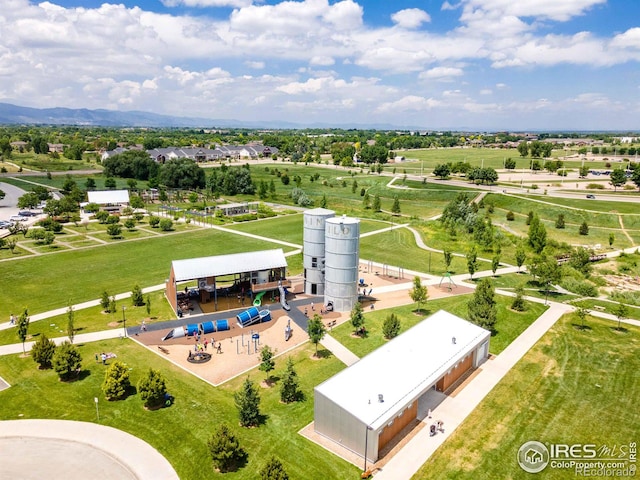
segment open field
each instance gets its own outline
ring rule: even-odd
[[[636,400],[640,394],[640,360],[636,353],[640,345],[640,329],[632,327],[622,333],[613,329],[615,323],[592,318],[587,319],[589,330],[579,330],[573,325],[579,323],[575,314],[565,316],[542,338],[489,394],[478,407],[422,467],[413,479],[531,478],[516,463],[516,454],[523,443],[533,440],[549,443],[619,445],[637,442],[637,434],[640,429],[640,418],[637,414]],[[576,478],[573,471],[546,468],[544,478],[559,479]]]
[[[428,316],[442,309],[462,318],[468,319],[467,304],[472,297],[471,293],[452,297],[429,300],[421,307],[421,313],[417,313],[418,306],[414,303],[391,309],[369,311],[365,313],[365,324],[368,334],[363,338],[352,335],[353,328],[350,322],[345,323],[333,329],[331,335],[361,358],[386,343],[382,331],[383,322],[391,313],[395,313],[400,320],[402,333],[418,323]],[[491,353],[498,354],[548,308],[546,306],[536,303],[527,302],[527,310],[523,312],[516,312],[510,309],[512,298],[496,295],[498,314],[498,320],[495,327],[496,334],[491,337],[490,346]]]
[[[267,390],[259,387],[264,424],[257,428],[247,429],[239,427],[233,395],[247,376],[242,376],[218,388],[212,387],[129,340],[111,340],[79,346],[84,363],[80,381],[61,383],[53,370],[40,371],[31,358],[14,355],[0,357],[0,375],[13,386],[0,393],[3,407],[0,411],[0,419],[46,418],[96,422],[96,410],[93,398],[99,397],[100,423],[126,431],[148,442],[170,461],[181,479],[192,480],[207,478],[253,479],[269,457],[274,455],[281,460],[292,479],[311,478],[358,478],[358,469],[297,434],[299,430],[313,420],[313,387],[344,368],[343,364],[330,355],[320,360],[310,359],[314,349],[308,343],[291,353],[304,396],[304,401],[288,405],[279,402],[279,384]],[[169,392],[176,398],[172,407],[146,412],[138,395],[129,396],[126,400],[107,402],[101,392],[105,366],[94,361],[94,355],[102,351],[116,353],[118,361],[124,362],[129,368],[133,386],[151,364],[165,376]],[[214,428],[224,421],[238,437],[240,444],[248,453],[247,464],[236,472],[222,475],[213,471],[206,444]],[[284,368],[286,357],[276,359],[276,369],[273,373],[277,377]],[[254,369],[248,376],[257,383],[264,379],[264,373]]]
[[[142,239],[138,241],[116,243],[98,247],[62,252],[50,255],[34,256],[2,264],[3,275],[0,281],[0,318],[5,318],[12,312],[20,311],[24,307],[28,307],[31,314],[54,309],[66,304],[69,299],[73,303],[96,299],[106,290],[112,294],[129,291],[136,283],[143,287],[163,283],[167,277],[172,260],[239,252],[281,248],[281,245],[209,229],[198,229],[192,231]],[[284,248],[285,252],[292,249]]]

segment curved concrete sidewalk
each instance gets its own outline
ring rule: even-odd
[[[178,480],[179,478],[172,466],[158,451],[142,440],[127,433],[111,427],[85,422],[57,420],[10,420],[0,422],[0,461],[2,478],[19,478],[25,480],[39,480],[45,478],[72,480],[84,480],[88,478],[98,478],[128,480],[156,479],[161,480]]]

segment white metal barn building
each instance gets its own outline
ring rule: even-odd
[[[379,458],[379,451],[406,426],[418,417],[418,402],[434,388],[444,392],[466,372],[477,367],[488,358],[490,332],[461,318],[441,310],[426,319],[315,388],[314,397],[314,431],[363,457],[366,449],[366,458],[373,463]]]

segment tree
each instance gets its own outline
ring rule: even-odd
[[[31,356],[41,369],[46,369],[51,368],[53,356],[56,348],[54,341],[49,339],[43,332],[38,337],[31,350]]]
[[[366,191],[363,197],[363,208],[368,209],[370,209],[370,196]]]
[[[581,166],[579,169],[579,177],[581,178],[585,178],[588,176],[589,172],[589,167],[587,166]]]
[[[513,211],[508,211],[506,215],[506,220],[509,221],[514,221],[515,219],[515,215]]]
[[[527,257],[526,252],[523,246],[522,245],[518,245],[516,249],[515,254],[516,263],[518,267],[519,271],[524,264],[526,260]]]
[[[326,328],[324,324],[320,315],[316,314],[308,321],[308,333],[310,340],[315,346],[315,351],[314,356],[317,357],[318,349],[318,344],[322,339],[326,333]]]
[[[523,297],[524,295],[524,288],[520,285],[515,288],[516,297],[515,296],[511,305],[511,309],[518,311],[523,311],[527,308]]]
[[[28,332],[30,321],[27,308],[24,308],[23,312],[18,318],[16,323],[18,336],[23,346],[23,353],[25,353],[25,349],[24,344],[28,335]]]
[[[614,187],[614,191],[617,191],[617,188],[626,184],[627,178],[625,172],[622,168],[615,168],[610,174],[610,182]]]
[[[107,232],[112,238],[116,238],[121,236],[122,231],[122,227],[118,224],[110,223],[112,224],[107,225]]]
[[[382,330],[383,334],[386,339],[392,339],[398,335],[401,327],[399,319],[395,313],[392,313],[386,317],[383,323]]]
[[[121,362],[116,361],[109,365],[105,373],[105,377],[102,386],[102,390],[107,400],[118,400],[126,397],[131,387],[129,375],[129,370],[127,366]]]
[[[149,409],[157,408],[165,404],[167,391],[166,382],[160,371],[149,368],[146,374],[139,381],[137,388],[145,407]]]
[[[365,320],[361,303],[360,302],[356,302],[353,307],[350,314],[350,319],[351,323],[354,328],[354,332],[358,335],[364,336],[365,329],[364,324]]]
[[[204,188],[206,185],[206,178],[204,170],[197,165],[194,161],[186,158],[179,158],[169,160],[161,166],[158,176],[160,183],[166,187],[171,188],[175,188],[188,190],[198,188]],[[237,175],[247,175],[238,171]],[[236,170],[243,170],[241,169],[233,169]]]
[[[565,227],[565,218],[564,214],[560,213],[557,218],[556,222],[555,223],[555,227],[558,229],[564,229]]]
[[[160,220],[159,225],[160,230],[165,231],[171,231],[173,228],[173,223],[172,219],[164,218]]]
[[[149,224],[152,228],[157,228],[158,224],[159,224],[161,219],[157,216],[152,216],[154,215],[150,216],[148,220]]]
[[[293,362],[290,356],[287,360],[286,369],[281,379],[280,398],[283,403],[289,403],[297,401],[301,397],[301,393],[299,389],[299,383]]]
[[[270,372],[275,368],[274,354],[273,350],[269,346],[265,345],[260,351],[260,358],[261,362],[259,368],[262,372],[263,370],[266,374],[266,383],[269,384],[270,382]]]
[[[110,302],[110,297],[107,291],[104,291],[101,296],[100,305],[103,311],[107,313],[111,313],[109,312]]]
[[[413,288],[409,291],[409,295],[413,302],[418,303],[418,312],[422,313],[421,304],[427,301],[428,295],[428,290],[426,285],[422,285],[421,280],[419,276],[415,276],[413,282]]]
[[[580,225],[579,230],[579,234],[585,236],[589,234],[589,227],[586,221],[586,220]]]
[[[327,208],[327,199],[325,194],[323,194],[323,196],[320,202],[320,208]]]
[[[497,254],[493,256],[492,261],[492,272],[495,277],[495,275],[497,270],[500,264],[500,256],[501,255]]]
[[[443,253],[446,272],[449,272],[450,265],[452,260],[452,252],[446,248],[444,248]]]
[[[469,317],[470,321],[493,332],[497,316],[497,311],[495,298],[495,292],[492,283],[487,279],[482,279],[478,284],[473,296],[467,305]]]
[[[75,313],[72,306],[69,300],[67,311],[67,334],[70,342],[72,345],[74,340],[75,334],[75,328],[74,323],[75,317]]]
[[[620,331],[622,330],[621,325],[621,320],[627,317],[628,315],[628,309],[627,305],[621,302],[619,302],[617,306],[614,309],[614,315],[617,317],[618,321],[617,330]]]
[[[111,177],[107,177],[105,180],[104,184],[106,189],[115,189],[117,185],[115,178]]]
[[[145,302],[146,311],[148,316],[150,316],[151,312],[151,298],[149,294],[147,294]]]
[[[577,308],[576,313],[579,319],[581,324],[580,329],[583,330],[586,328],[585,325],[585,321],[587,314],[588,316],[589,310],[587,309],[582,307],[578,307],[580,308]]]
[[[82,358],[77,348],[67,341],[55,348],[55,352],[52,359],[52,364],[54,369],[62,381],[68,381],[78,376],[82,363]]]
[[[397,215],[399,215],[401,212],[399,199],[397,195],[395,196],[394,197],[394,201],[391,210],[392,214]]]
[[[525,157],[528,155],[529,151],[529,147],[526,141],[522,141],[518,146],[517,149],[521,157]]]
[[[511,158],[507,158],[504,163],[504,168],[508,170],[514,170],[516,167],[516,161]]]
[[[143,294],[141,289],[139,285],[135,284],[132,290],[131,297],[133,306],[142,306],[145,304]]]
[[[238,410],[240,425],[244,427],[251,427],[259,425],[261,415],[259,407],[260,399],[258,392],[253,382],[247,377],[243,383],[241,390],[234,394],[234,401]]]
[[[35,208],[39,205],[40,201],[38,195],[34,192],[27,192],[18,198],[18,202],[17,204],[18,208],[22,208],[31,209]]]
[[[214,468],[224,473],[235,470],[242,462],[246,456],[246,452],[240,446],[238,439],[231,431],[229,427],[224,423],[219,424],[207,443],[212,460]]]
[[[451,173],[451,169],[449,164],[445,163],[443,164],[438,164],[434,169],[433,174],[438,177],[439,177],[443,180],[447,179],[449,177]]]
[[[528,241],[535,253],[540,254],[546,245],[547,234],[546,229],[540,220],[537,215],[534,215],[529,226],[528,235]]]
[[[375,212],[380,212],[381,210],[381,202],[380,197],[377,193],[374,197],[372,208]]]
[[[614,233],[610,233],[608,239],[609,245],[611,249],[615,240],[615,236]]]
[[[468,271],[472,280],[473,275],[476,271],[477,267],[477,251],[475,245],[471,247],[471,248],[466,255]]]
[[[559,282],[561,278],[561,270],[556,259],[552,257],[539,255],[534,258],[530,270],[531,274],[537,277],[539,282],[545,286],[545,295],[548,295],[549,287],[552,284]]]
[[[276,457],[272,456],[265,465],[260,472],[260,480],[289,480],[289,477],[284,468],[281,462]]]

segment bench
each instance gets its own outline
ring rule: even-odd
[[[331,328],[336,325],[337,319],[336,321],[335,319],[331,321],[326,323],[327,328]]]
[[[605,307],[603,306],[598,305],[594,305],[592,308],[599,311],[605,311]]]
[[[158,349],[165,354],[169,355],[168,354],[170,353],[168,349],[162,346],[158,346]]]

